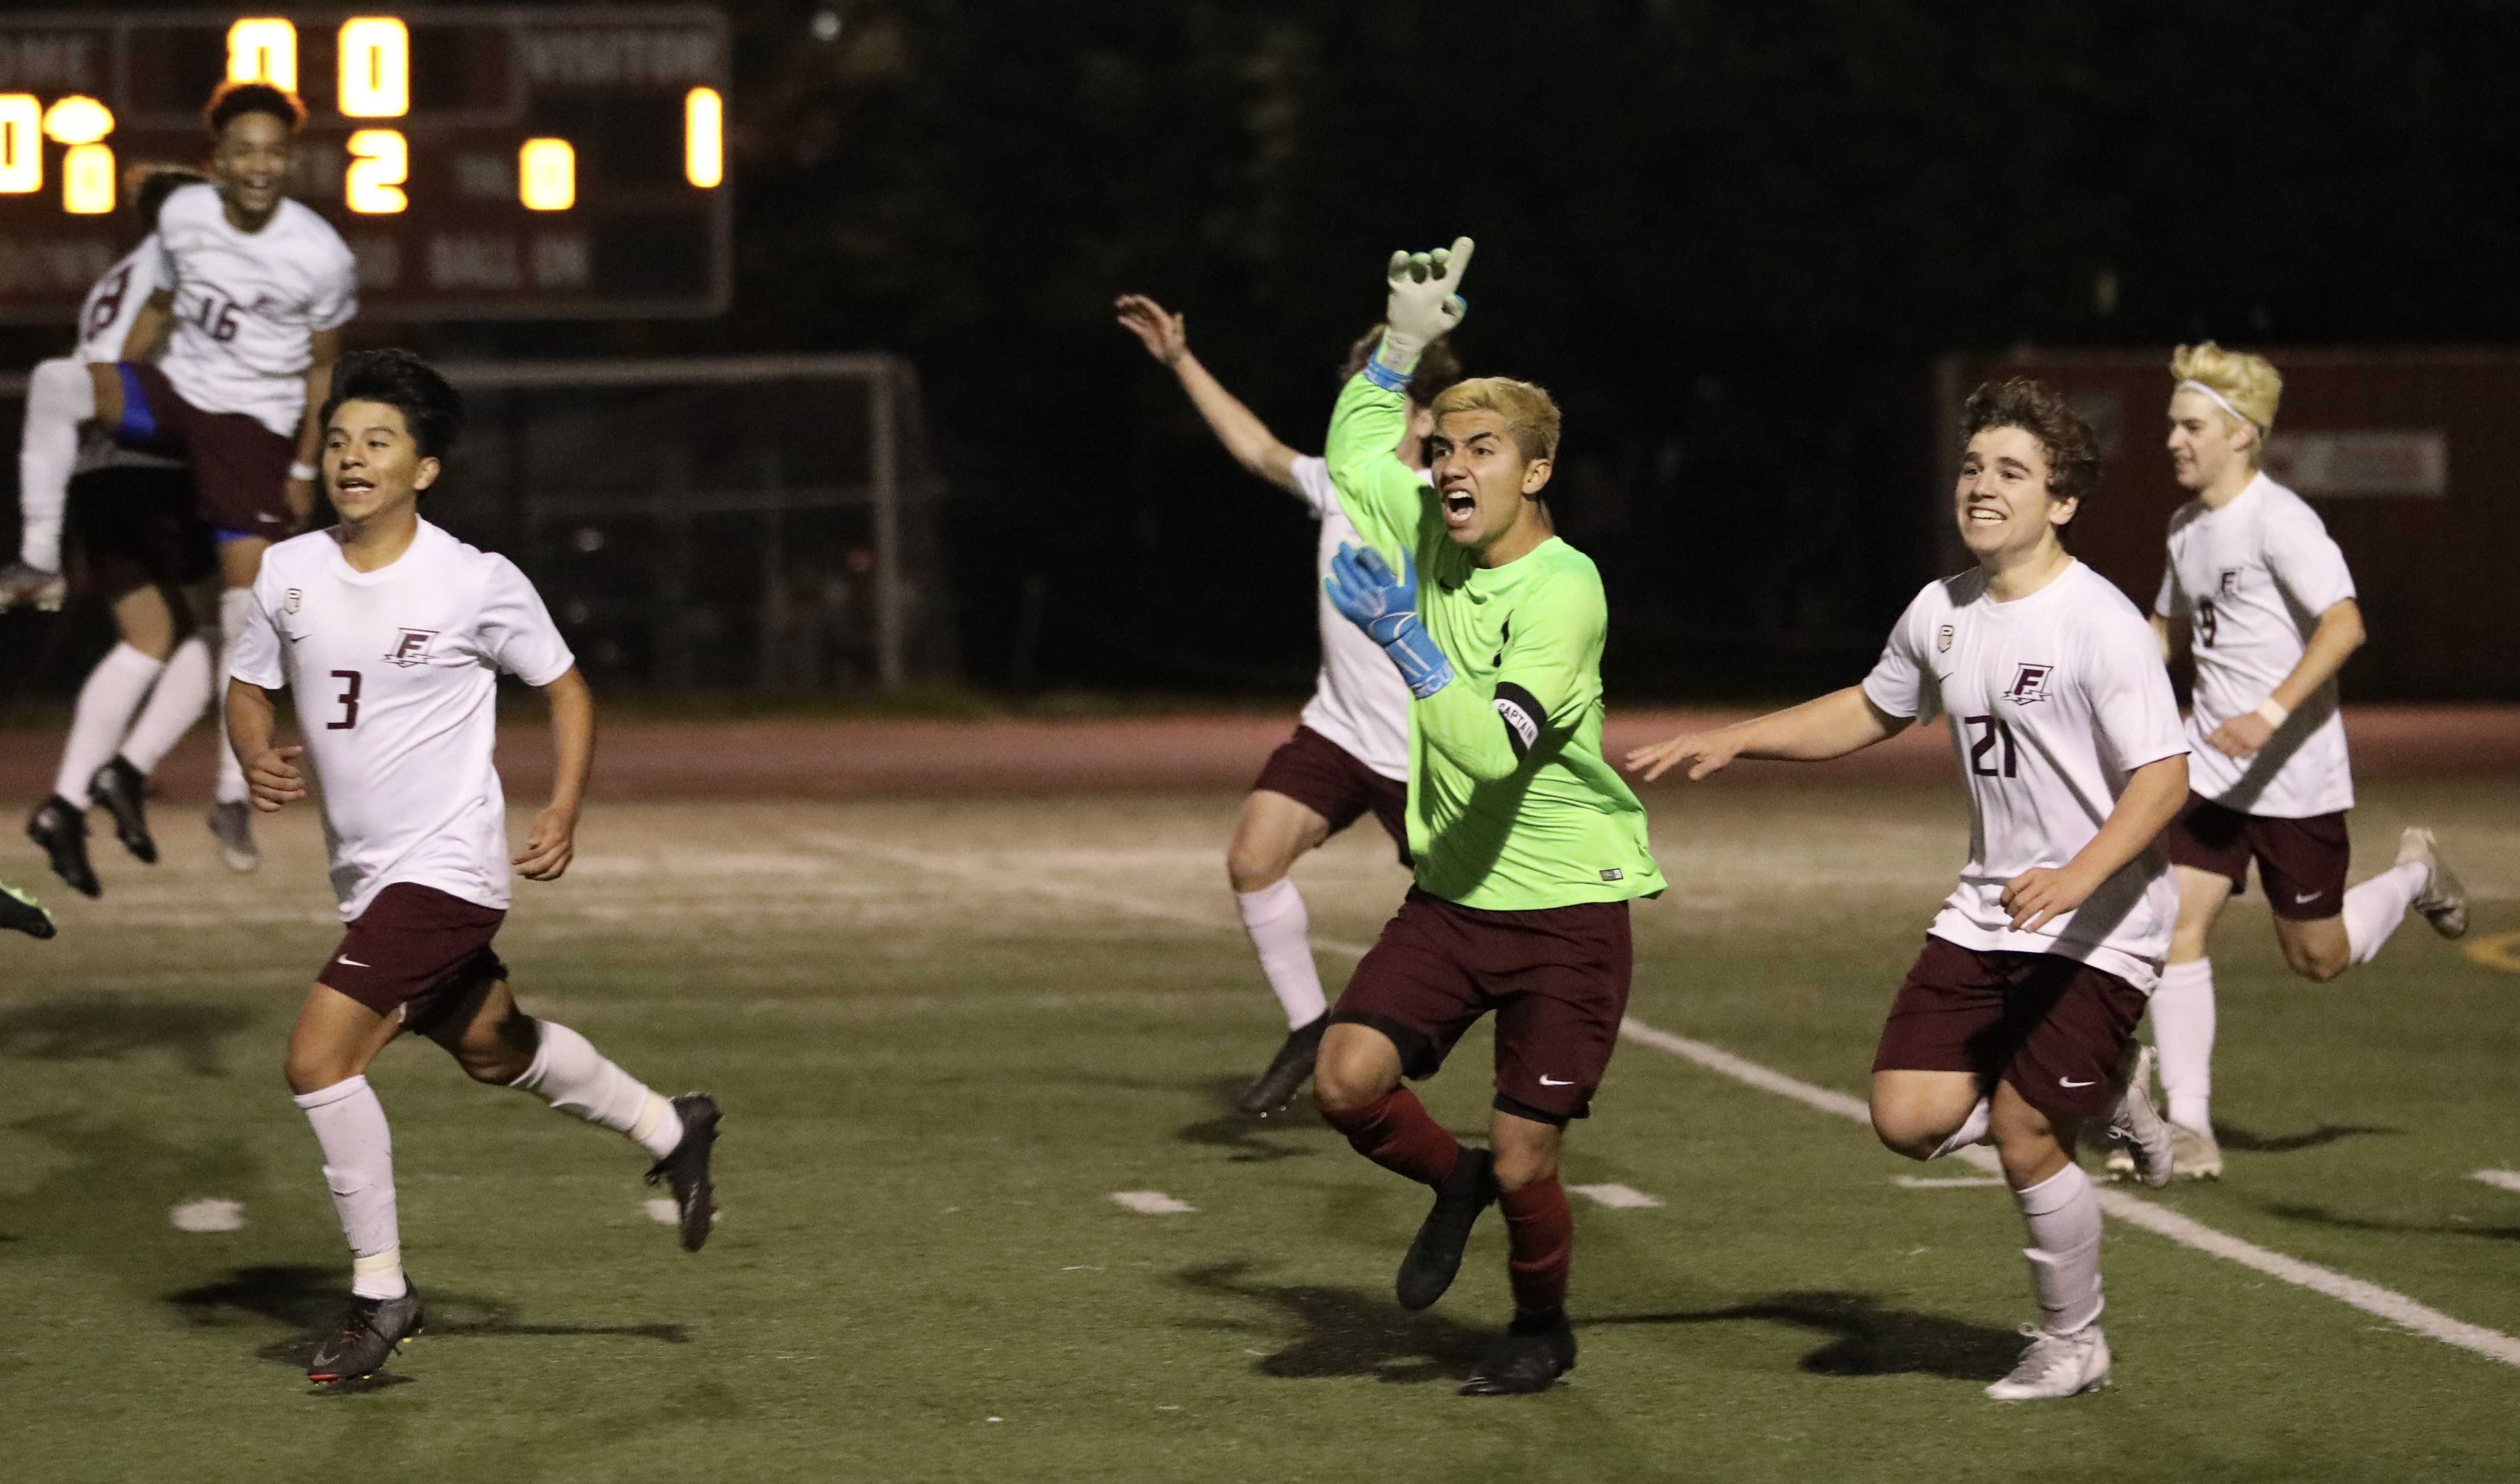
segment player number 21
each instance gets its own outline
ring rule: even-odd
[[[357,719],[362,684],[362,673],[355,670],[335,670],[330,675],[345,682],[344,688],[336,698],[342,708],[341,719],[326,722],[327,730],[345,730],[354,728]]]
[[[1990,715],[1972,715],[1962,718],[1973,739],[1968,754],[1970,771],[1977,776],[2017,778],[2017,757],[2013,734],[2001,718]],[[2000,761],[1993,755],[2000,751]]]

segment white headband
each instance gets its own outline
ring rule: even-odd
[[[2241,412],[2228,400],[2213,388],[2200,382],[2191,379],[2182,381],[2179,384],[2179,389],[2192,389],[2208,398],[2233,418],[2247,425],[2264,436],[2268,429],[2254,419]]]

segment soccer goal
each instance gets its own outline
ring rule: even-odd
[[[953,679],[958,669],[941,534],[945,486],[931,456],[914,368],[895,356],[868,353],[704,358],[450,363],[440,367],[466,395],[469,425],[448,475],[425,500],[422,514],[466,540],[509,556],[535,581],[590,677],[656,689],[884,690]],[[23,377],[0,381],[0,397],[22,399]]]

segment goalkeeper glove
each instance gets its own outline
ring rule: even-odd
[[[1471,260],[1474,245],[1469,237],[1460,237],[1450,247],[1416,253],[1395,251],[1386,267],[1387,292],[1384,337],[1363,373],[1380,388],[1403,392],[1424,349],[1459,325],[1466,313],[1466,303],[1456,292]]]
[[[1402,572],[1395,576],[1382,557],[1372,548],[1345,543],[1333,558],[1325,588],[1334,607],[1385,650],[1415,697],[1423,700],[1450,685],[1455,675],[1448,657],[1422,625],[1416,610],[1418,583],[1413,561],[1404,552]]]

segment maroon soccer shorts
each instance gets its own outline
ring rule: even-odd
[[[2301,818],[2277,818],[2241,813],[2191,791],[2183,808],[2162,834],[2165,852],[2174,864],[2220,875],[2231,880],[2234,896],[2245,895],[2248,864],[2254,858],[2273,915],[2290,920],[2313,921],[2341,916],[2350,859],[2350,837],[2343,812]]]
[[[122,362],[118,366],[124,396],[123,418],[113,436],[127,447],[182,455],[192,464],[202,517],[225,534],[277,541],[292,534],[296,521],[286,501],[286,480],[296,452],[293,440],[275,433],[253,417],[243,414],[202,412],[187,404],[154,364]]]
[[[407,881],[385,885],[348,928],[338,950],[318,974],[318,981],[382,1014],[399,1014],[407,1030],[425,1034],[477,985],[507,978],[507,968],[489,946],[506,916],[503,910],[477,905],[433,888]]]
[[[1268,790],[1292,798],[1326,819],[1331,834],[1338,833],[1371,811],[1396,845],[1401,865],[1411,865],[1406,818],[1407,788],[1405,782],[1384,778],[1324,736],[1301,725],[1289,739],[1275,749],[1252,787],[1253,791]]]
[[[1487,911],[1456,905],[1413,887],[1352,977],[1330,1014],[1332,1023],[1358,1023],[1381,1032],[1397,1046],[1408,1077],[1432,1077],[1462,1034],[1484,1013],[1495,1012],[1495,1107],[1518,1116],[1558,1124],[1586,1115],[1614,1050],[1631,984],[1632,953],[1628,905],[1624,902],[1523,911]]]
[[[2053,954],[1976,951],[1930,935],[1890,1008],[1871,1070],[1970,1071],[1990,1093],[1997,1082],[2009,1082],[2030,1104],[2050,1115],[2084,1119],[2107,1112],[2117,1097],[2124,1056],[2146,1007],[2146,996],[2125,980],[2082,963]]]
[[[113,601],[152,583],[182,589],[216,570],[209,530],[196,514],[193,482],[188,470],[110,466],[72,476],[68,491],[68,525],[75,533],[83,569],[80,592]]]

